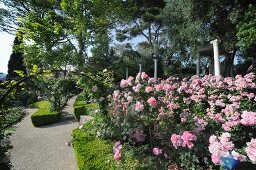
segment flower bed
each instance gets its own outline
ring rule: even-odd
[[[164,164],[166,169],[172,164],[176,163],[181,167],[186,169],[215,168],[221,165],[225,168],[228,157],[239,162],[239,167],[255,168],[256,158],[256,94],[256,78],[254,73],[247,74],[243,77],[238,75],[234,78],[225,78],[208,75],[200,79],[196,76],[181,79],[173,77],[157,82],[143,73],[137,75],[136,78],[130,77],[126,80],[121,81],[119,90],[115,90],[111,98],[112,102],[109,106],[111,111],[108,126],[108,133],[104,131],[105,135],[133,146],[139,147],[148,145],[150,149],[143,151],[150,154],[155,157],[153,166],[157,168],[159,164]],[[122,159],[122,150],[115,152],[114,156],[120,160]]]

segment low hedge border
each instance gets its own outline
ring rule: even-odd
[[[88,113],[87,114],[86,103],[87,105],[86,100],[85,102],[82,94],[79,94],[76,99],[73,106],[74,110],[74,115],[75,119],[80,120],[80,116],[83,115],[87,115]]]
[[[50,111],[50,109],[40,109],[31,116],[32,123],[35,127],[51,124],[57,122],[60,118],[60,113],[55,111]]]
[[[112,149],[113,145],[111,142],[98,138],[97,138],[92,134],[88,132],[84,129],[74,129],[73,132],[73,146],[74,148],[77,161],[78,169],[81,170],[90,170],[99,169],[104,170],[115,169],[116,164],[113,158],[113,153]],[[86,123],[87,124],[90,122]]]
[[[82,129],[74,129],[72,134],[73,138],[72,142],[75,153],[77,164],[79,170],[111,170],[118,169],[122,170],[131,169],[150,170],[150,163],[147,156],[145,154],[145,160],[141,160],[136,157],[135,153],[141,152],[132,150],[130,146],[125,144],[122,150],[122,157],[120,161],[114,161],[113,145],[115,144],[115,141],[105,140],[96,136],[96,132],[94,128],[94,120],[90,120],[84,124]],[[142,150],[140,146],[140,150]]]

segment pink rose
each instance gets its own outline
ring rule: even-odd
[[[127,86],[129,85],[127,80],[122,79],[120,83],[120,87],[123,88],[129,87]]]
[[[241,117],[242,117],[241,121],[241,125],[242,124],[246,126],[251,126],[256,125],[256,112],[253,112],[243,111]]]
[[[182,138],[183,142],[182,146],[184,147],[188,146],[187,147],[191,149],[193,147],[193,143],[190,141],[194,141],[198,138],[197,137],[188,131],[184,131],[182,135],[181,136],[181,140]]]
[[[158,155],[162,154],[162,150],[159,148],[155,147],[154,149],[153,147],[153,151],[154,155]]]
[[[143,110],[144,109],[144,105],[139,101],[137,101],[135,105],[135,111],[139,112]]]
[[[154,97],[150,97],[147,101],[150,106],[152,107],[156,107],[157,106],[157,102],[155,98]]]
[[[145,92],[148,93],[152,92],[153,91],[153,87],[149,86],[148,85],[145,89]]]
[[[177,147],[181,146],[182,142],[182,140],[180,136],[181,135],[172,134],[171,139],[171,141],[174,147],[177,149]]]
[[[135,92],[139,92],[142,86],[139,82],[137,85],[132,87]]]
[[[130,76],[129,77],[127,80],[128,84],[131,85],[132,85],[132,80],[133,82],[134,77]]]
[[[256,163],[256,139],[253,139],[252,137],[251,141],[246,143],[247,144],[247,148],[246,146],[245,151],[250,160],[254,163]]]
[[[119,161],[121,158],[121,153],[120,152],[116,152],[114,155],[114,159],[117,161]]]
[[[149,77],[148,76],[145,72],[142,72],[141,75],[141,79],[143,80]]]

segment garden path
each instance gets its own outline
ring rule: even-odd
[[[71,139],[72,130],[78,127],[78,122],[74,120],[73,115],[73,104],[76,97],[72,97],[68,102],[67,105],[63,110],[64,113],[61,119],[61,121],[54,124],[43,126],[37,128],[33,126],[31,120],[31,116],[37,109],[25,109],[29,114],[17,125],[16,132],[10,137],[13,148],[11,152],[11,162],[14,170],[73,170],[77,169],[76,164],[75,156],[73,148],[65,145],[66,141],[72,140]]]

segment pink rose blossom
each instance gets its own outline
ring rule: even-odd
[[[241,162],[247,161],[246,160],[246,156],[243,155],[233,150],[231,153],[231,154],[234,158],[235,159],[240,161]]]
[[[122,79],[120,83],[120,87],[123,88],[129,87],[127,86],[129,85],[127,80]]]
[[[155,147],[154,149],[153,147],[153,151],[154,155],[158,155],[162,154],[162,150],[159,148]]]
[[[135,105],[135,111],[139,112],[143,110],[144,109],[144,105],[139,101],[137,101]]]
[[[155,98],[154,97],[150,97],[147,101],[150,106],[153,107],[153,108],[157,106],[157,102]]]
[[[119,161],[121,158],[121,153],[120,152],[116,152],[114,155],[114,159],[117,161]]]
[[[250,160],[254,163],[256,163],[256,139],[253,139],[252,137],[251,141],[246,143],[247,144],[247,148],[246,146],[245,151]]]
[[[182,145],[182,140],[180,136],[181,135],[172,134],[171,139],[171,141],[173,145],[176,149],[180,146]]]
[[[153,91],[153,87],[149,86],[148,85],[145,89],[145,92],[148,93],[152,92]]]
[[[145,72],[142,72],[141,75],[141,79],[143,80],[149,77],[148,76]]]
[[[241,117],[242,117],[241,121],[241,125],[242,124],[246,126],[251,126],[256,125],[256,112],[253,112],[243,111]]]
[[[181,138],[183,141],[182,146],[185,147],[187,146],[190,150],[194,145],[191,141],[193,141],[197,140],[197,137],[188,131],[184,131],[182,135],[181,134]]]
[[[131,87],[132,84],[132,80],[133,82],[134,78],[135,77],[129,76],[127,80],[128,83]]]
[[[133,86],[133,90],[137,93],[139,92],[142,86],[139,82],[136,86]]]
[[[113,148],[114,155],[114,159],[118,161],[119,160],[121,159],[121,153],[122,145],[120,141],[119,141],[117,142],[116,142]]]

